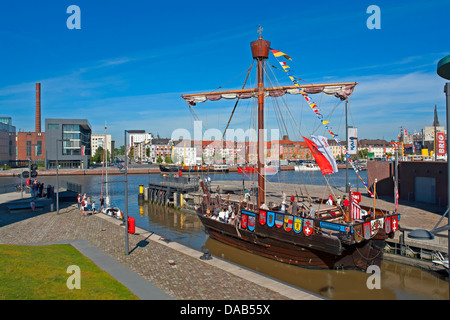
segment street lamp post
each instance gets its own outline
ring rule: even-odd
[[[67,139],[57,139],[56,148],[56,195],[57,193],[56,202],[57,214],[59,214],[59,177],[58,172],[59,166],[58,157],[59,147],[58,149],[59,142],[67,141],[71,141]]]
[[[125,218],[124,216],[125,222],[125,254],[127,255],[129,254],[128,233],[128,185],[127,176],[128,162],[127,141],[127,133],[145,133],[145,130],[125,130],[124,133],[125,155],[125,176],[124,180],[125,184]]]

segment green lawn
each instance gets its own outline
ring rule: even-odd
[[[36,300],[40,299],[51,300],[96,300],[139,299],[133,293],[107,273],[99,268],[90,260],[73,247],[68,245],[29,246],[11,245],[0,245],[0,300]],[[73,264],[80,268],[81,289],[69,289],[66,282],[74,273],[67,273],[67,268]]]

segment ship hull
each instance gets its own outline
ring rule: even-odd
[[[190,167],[171,165],[160,165],[160,172],[175,172],[179,173],[180,171],[183,173],[207,173],[212,172],[225,173],[229,172],[229,168],[211,168],[198,166]]]
[[[179,168],[176,166],[168,166],[160,165],[159,167],[161,172],[178,172]]]
[[[349,246],[343,245],[337,237],[325,234],[315,234],[308,236],[301,234],[296,234],[292,231],[278,230],[258,225],[258,231],[249,231],[240,227],[215,220],[198,213],[200,219],[210,237],[225,244],[262,256],[281,262],[302,267],[321,269],[356,269],[364,271],[372,264],[381,267],[385,242],[384,234]]]

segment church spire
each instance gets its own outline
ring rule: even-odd
[[[436,104],[435,106],[434,113],[434,117],[433,126],[437,127],[441,126],[439,124],[437,113]]]

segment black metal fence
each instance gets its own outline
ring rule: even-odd
[[[82,185],[70,182],[66,182],[66,189],[69,191],[76,192],[74,193],[82,194]]]

